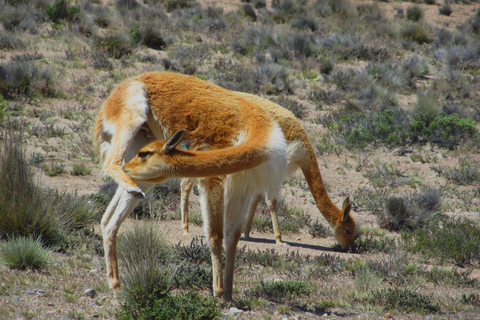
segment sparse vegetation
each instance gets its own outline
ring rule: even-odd
[[[479,313],[479,188],[479,60],[480,13],[477,1],[380,1],[368,3],[345,0],[248,0],[211,3],[187,0],[117,0],[112,2],[60,0],[4,0],[0,5],[0,253],[0,319],[49,318],[52,308],[68,310],[63,316],[74,319],[93,317],[108,319],[264,318],[268,319],[343,316],[365,319],[385,316],[385,312],[414,319],[429,317],[471,318]],[[206,238],[182,239],[180,228],[180,193],[177,180],[155,187],[129,217],[143,222],[123,225],[119,237],[123,287],[118,304],[106,283],[98,212],[104,212],[118,185],[102,176],[90,135],[98,108],[120,81],[143,72],[163,70],[188,74],[233,90],[256,94],[288,109],[299,119],[312,142],[329,195],[336,204],[349,195],[354,216],[365,223],[360,229],[354,250],[342,251],[316,207],[300,171],[283,184],[279,214],[280,228],[289,247],[274,247],[270,211],[261,203],[254,219],[252,240],[240,244],[237,251],[234,300],[229,306],[212,297],[211,258]],[[193,231],[203,226],[198,199],[192,195],[190,221]],[[83,293],[87,286],[96,289],[98,296],[89,301]],[[230,314],[230,307],[239,307],[238,314]]]

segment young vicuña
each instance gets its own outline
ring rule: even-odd
[[[236,92],[236,94],[260,107],[268,113],[280,126],[284,134],[287,141],[287,150],[288,174],[292,174],[299,168],[302,170],[318,208],[331,226],[335,237],[342,247],[348,247],[353,245],[355,240],[356,224],[354,219],[350,213],[351,205],[348,197],[345,200],[341,210],[336,207],[329,197],[324,185],[313,148],[303,128],[296,118],[291,112],[280,106],[268,100],[246,93]],[[181,198],[182,226],[184,234],[189,235],[188,226],[188,206],[189,194],[195,182],[195,179],[184,179],[181,184]],[[277,204],[277,199],[268,198],[267,201],[271,215],[274,232],[277,245],[284,245],[281,239],[281,233],[279,229],[276,204]],[[251,229],[253,219],[258,203],[261,198],[261,193],[254,196],[244,229],[245,238],[248,239]]]
[[[161,72],[151,72],[126,80],[115,89],[100,109],[95,126],[94,141],[105,171],[119,184],[117,191],[104,214],[101,222],[109,283],[111,288],[116,290],[120,288],[116,251],[116,240],[119,227],[128,214],[151,187],[170,178],[198,178],[204,226],[212,258],[214,295],[230,300],[232,296],[234,264],[236,247],[241,234],[241,229],[250,200],[256,195],[266,193],[272,200],[278,195],[282,180],[287,170],[287,148],[284,134],[274,119],[260,107],[240,94],[227,90],[190,76]],[[200,149],[203,151],[187,151],[175,148],[184,138],[190,142],[192,150]],[[226,249],[225,274],[222,278],[222,246],[224,237]]]

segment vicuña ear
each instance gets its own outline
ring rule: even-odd
[[[342,217],[342,221],[345,222],[347,219],[351,209],[351,204],[348,196],[344,201],[342,208],[343,213]]]
[[[167,141],[163,147],[161,151],[161,154],[168,154],[174,150],[176,146],[180,143],[183,137],[187,130],[186,129],[182,129],[173,134]]]

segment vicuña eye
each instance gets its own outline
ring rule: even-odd
[[[348,235],[352,235],[353,233],[346,229],[345,230],[346,234]]]
[[[139,152],[138,155],[139,158],[143,158],[147,157],[150,153],[148,152]]]

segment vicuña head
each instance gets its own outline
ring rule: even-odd
[[[133,181],[151,183],[160,183],[171,178],[190,177],[188,178],[210,177],[229,174],[244,170],[251,169],[266,160],[268,150],[253,150],[242,145],[217,150],[205,151],[187,151],[175,148],[181,142],[186,130],[180,130],[174,134],[166,141],[159,140],[151,143],[141,149],[134,158],[124,166],[124,170]]]

